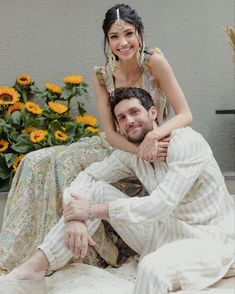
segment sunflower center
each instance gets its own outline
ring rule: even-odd
[[[40,138],[40,135],[36,135],[35,133],[34,138],[36,139]]]
[[[2,94],[1,96],[0,94],[0,100],[2,100],[4,102],[8,102],[13,100],[13,97],[10,95],[6,94]]]

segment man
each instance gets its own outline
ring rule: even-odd
[[[101,219],[107,219],[127,244],[138,253],[141,257],[134,294],[164,294],[179,289],[192,289],[197,290],[208,286],[223,277],[233,263],[234,228],[232,228],[233,210],[233,201],[226,189],[222,175],[209,146],[200,134],[188,127],[175,130],[171,135],[166,162],[149,162],[141,160],[135,155],[119,150],[115,150],[110,157],[101,162],[93,164],[84,171],[80,173],[70,186],[64,192],[64,216],[46,237],[36,254],[10,275],[19,279],[44,277],[45,270],[49,268],[53,270],[61,267],[74,255],[78,257],[85,257],[88,243],[94,245],[91,235],[95,232]],[[122,135],[132,142],[139,143],[156,128],[157,111],[149,94],[141,88],[121,88],[116,90],[114,95],[111,99],[111,109]],[[109,184],[132,175],[136,175],[150,195],[140,198],[136,197],[130,198]],[[63,242],[65,238],[65,247]]]

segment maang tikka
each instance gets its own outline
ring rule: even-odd
[[[116,12],[117,18],[115,22],[114,23],[116,28],[119,29],[123,29],[124,25],[124,22],[120,17],[119,7],[118,9],[117,7]]]

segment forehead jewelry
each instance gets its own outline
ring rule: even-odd
[[[116,9],[117,18],[115,22],[114,23],[117,29],[123,29],[124,25],[124,21],[121,19],[120,18],[119,8]]]

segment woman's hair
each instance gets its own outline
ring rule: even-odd
[[[102,27],[104,34],[104,53],[107,59],[106,48],[106,44],[108,40],[108,32],[113,23],[117,20],[117,9],[119,9],[119,11],[120,19],[129,23],[135,26],[135,28],[139,35],[142,43],[143,43],[143,33],[144,27],[141,19],[135,10],[130,7],[129,5],[123,4],[117,4],[111,8],[106,12]]]

